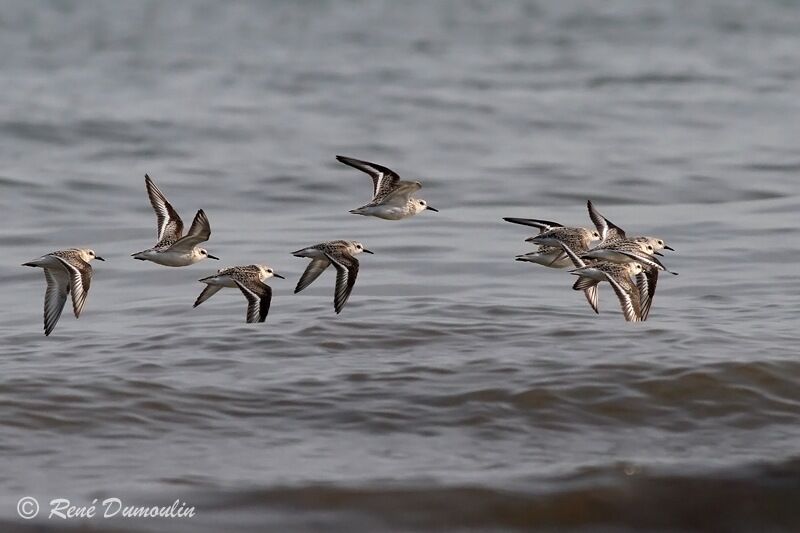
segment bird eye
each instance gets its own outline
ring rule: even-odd
[[[273,269],[268,269],[267,272],[271,274],[273,273]]]

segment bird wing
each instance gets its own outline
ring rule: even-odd
[[[626,235],[624,231],[598,212],[590,200],[587,203],[590,218],[595,225],[600,235],[601,242],[609,239],[626,238]]]
[[[595,285],[587,288],[583,291],[588,303],[595,312],[595,313],[599,314],[599,297],[598,286],[596,283]]]
[[[638,290],[634,290],[630,283],[621,283],[617,280],[613,276],[606,272],[605,276],[612,287],[618,298],[626,321],[636,322],[641,320]]]
[[[45,335],[48,336],[54,329],[62,313],[67,297],[69,291],[70,277],[66,270],[57,268],[49,268],[45,267],[43,269],[47,285],[44,302],[44,327]]]
[[[202,209],[196,213],[187,235],[179,239],[170,246],[168,250],[190,252],[197,245],[208,240],[211,233],[209,220]]]
[[[81,312],[85,304],[91,282],[92,274],[92,268],[88,263],[77,257],[64,257],[53,255],[63,264],[70,279],[70,289],[75,317],[79,318]]]
[[[570,259],[573,263],[576,268],[582,268],[586,266],[585,262],[579,257],[572,250],[565,242],[559,240],[559,244],[560,244],[564,252]]]
[[[395,206],[400,207],[405,207],[413,193],[419,190],[423,186],[418,182],[402,181],[395,184],[394,188],[390,190],[380,190],[377,195],[373,200],[370,205],[378,204]]]
[[[332,263],[327,259],[313,259],[306,268],[298,282],[294,291],[295,294],[301,291],[307,287],[321,275],[321,273]]]
[[[392,190],[400,180],[400,176],[389,168],[373,163],[344,156],[337,155],[336,159],[345,164],[362,171],[370,175],[373,182],[373,201],[379,197],[386,194]]]
[[[194,303],[193,307],[197,307],[219,291],[222,287],[218,285],[206,285],[206,286],[197,298]]]
[[[648,268],[636,275],[636,285],[639,293],[641,312],[641,317],[642,321],[646,320],[649,314],[655,292],[658,279],[658,270],[654,268]]]
[[[164,241],[171,243],[176,241],[181,237],[183,229],[183,222],[165,196],[155,184],[150,177],[146,173],[145,178],[146,188],[150,202],[157,216],[157,238],[158,242],[157,247]]]
[[[264,322],[267,316],[270,307],[272,295],[271,287],[258,280],[254,279],[246,282],[235,280],[234,281],[246,298],[248,303],[246,319],[247,323]]]
[[[337,271],[336,284],[334,298],[334,307],[336,314],[340,313],[348,299],[355,283],[359,268],[359,263],[356,258],[346,253],[334,255],[330,253],[325,253],[328,260],[333,264]]]
[[[504,217],[503,220],[513,223],[522,225],[531,226],[539,229],[540,233],[556,227],[563,227],[563,225],[556,222],[539,219],[530,219],[511,217]]]

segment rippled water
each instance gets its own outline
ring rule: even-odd
[[[132,530],[392,530],[463,529],[796,531],[800,526],[800,362],[798,358],[800,138],[800,6],[795,2],[719,2],[704,2],[169,2],[4,2],[0,11],[0,136],[1,280],[0,346],[0,525],[5,531],[22,527],[14,506],[22,494],[89,505],[93,498],[124,497],[129,503],[169,505],[176,497],[198,508],[193,520],[34,523]],[[665,259],[680,276],[662,278],[649,322],[627,325],[610,290],[601,289],[601,316],[593,315],[565,272],[512,261],[528,249],[526,228],[501,222],[503,216],[528,216],[586,225],[586,199],[628,231],[662,236],[678,251]],[[152,245],[155,225],[142,182],[148,171],[187,221],[202,206],[213,224],[208,250],[224,259],[175,270],[131,260],[129,254]],[[90,299],[79,322],[66,312],[50,339],[41,335],[42,275],[18,265],[44,253],[69,246],[91,246],[109,261],[96,264]],[[349,215],[369,198],[369,178],[334,161],[339,153],[376,161],[424,183],[423,197],[441,210],[396,223]],[[290,251],[333,238],[359,239],[377,253],[363,257],[356,290],[340,317],[332,312],[332,273],[297,296],[291,291],[305,264]],[[243,297],[230,289],[192,310],[203,277],[219,266],[267,262],[290,280],[274,280],[274,303],[266,324],[245,325]]]

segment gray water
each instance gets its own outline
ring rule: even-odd
[[[2,2],[0,9],[0,209],[0,282],[0,524],[3,530],[56,527],[135,531],[486,530],[630,531],[635,530],[796,531],[800,526],[800,363],[798,359],[800,160],[800,4],[786,1],[722,2],[388,2]],[[679,276],[662,276],[649,321],[625,324],[612,291],[601,288],[601,315],[593,315],[566,272],[512,260],[529,249],[529,229],[501,222],[504,215],[542,218],[587,226],[586,199],[627,231],[664,237],[677,251],[664,260]],[[129,258],[154,243],[155,223],[142,182],[148,171],[187,222],[203,207],[213,225],[208,250],[223,259],[174,270]],[[87,306],[77,322],[67,308],[51,338],[42,336],[43,276],[19,264],[48,252],[74,246],[92,246],[108,262],[97,264]],[[370,178],[333,160],[336,153],[376,161],[425,184],[420,195],[440,210],[396,223],[347,213],[370,199]],[[335,238],[359,239],[376,254],[362,256],[358,282],[342,315],[332,313],[332,272],[297,296],[291,289],[307,263],[289,252]],[[228,289],[192,310],[202,278],[221,266],[266,262],[289,280],[273,280],[274,298],[266,324],[247,325],[242,294]],[[47,520],[47,501],[61,497],[83,506],[112,495],[134,505],[169,505],[177,498],[197,509],[191,520]],[[16,501],[27,494],[40,499],[43,513],[32,523],[17,518]]]

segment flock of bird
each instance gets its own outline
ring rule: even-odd
[[[517,260],[536,263],[552,268],[574,267],[570,272],[578,277],[572,289],[583,291],[592,309],[598,313],[598,283],[608,282],[616,293],[626,321],[643,321],[647,319],[654,297],[659,271],[671,272],[655,256],[663,249],[672,250],[662,239],[644,236],[628,237],[625,232],[599,213],[589,200],[589,215],[596,228],[567,227],[555,222],[537,219],[505,218],[508,222],[535,227],[540,233],[525,240],[539,246],[536,251],[517,256]],[[209,219],[202,209],[198,210],[187,233],[183,235],[184,225],[179,215],[149,175],[145,175],[146,192],[157,218],[157,243],[149,249],[132,254],[134,259],[172,267],[185,267],[207,259],[220,259],[198,245],[209,240],[211,232]],[[90,249],[67,249],[52,252],[22,265],[43,268],[46,282],[44,305],[44,333],[49,336],[57,324],[67,300],[71,294],[74,315],[78,319],[86,302],[93,272],[90,262],[95,259],[105,261]],[[338,161],[369,174],[373,182],[373,200],[349,213],[391,220],[401,220],[426,210],[437,212],[424,200],[411,196],[422,187],[420,181],[404,181],[391,169],[369,162],[337,155]],[[298,293],[310,285],[332,264],[336,271],[334,309],[337,314],[342,311],[353,289],[359,270],[358,253],[372,253],[357,241],[335,240],[306,247],[293,252],[293,256],[311,259],[293,291]],[[252,264],[220,269],[213,275],[199,279],[205,286],[193,305],[197,307],[225,287],[238,288],[247,300],[246,322],[265,322],[271,303],[273,289],[265,282],[272,277],[284,278],[266,264]]]
[[[675,251],[660,238],[648,236],[627,237],[626,232],[599,213],[591,201],[587,201],[589,216],[596,229],[569,227],[547,220],[506,217],[505,221],[537,228],[539,233],[525,240],[538,246],[536,251],[517,256],[516,260],[535,263],[552,268],[575,267],[569,272],[579,277],[572,286],[574,290],[583,292],[592,309],[599,314],[598,283],[608,282],[618,298],[626,321],[636,322],[648,319],[655,293],[659,272],[664,271],[678,275],[666,268],[655,255],[662,255],[660,250]]]
[[[202,209],[197,212],[187,233],[183,235],[184,224],[174,208],[149,176],[145,175],[146,191],[157,218],[157,243],[151,248],[131,255],[135,259],[172,267],[185,267],[206,259],[220,259],[197,245],[209,240],[211,232],[209,219]],[[44,333],[49,336],[60,318],[68,296],[71,295],[74,315],[78,319],[86,301],[93,273],[90,263],[94,259],[105,261],[90,249],[67,249],[52,252],[22,265],[44,269],[46,284],[44,304]],[[426,210],[437,211],[424,200],[411,197],[422,185],[417,181],[402,181],[399,175],[386,167],[365,161],[337,155],[338,161],[369,174],[373,182],[373,197],[369,203],[350,212],[356,214],[391,220],[407,218]],[[295,287],[294,293],[302,291],[314,281],[332,264],[337,271],[334,295],[334,309],[337,314],[341,312],[353,289],[359,270],[359,262],[355,256],[363,252],[373,254],[357,241],[335,240],[306,247],[293,252],[293,256],[312,259]],[[220,269],[213,275],[198,280],[206,285],[194,303],[195,308],[224,287],[238,288],[247,300],[246,322],[265,322],[271,304],[272,288],[264,282],[271,277],[284,278],[267,265],[253,264]]]

